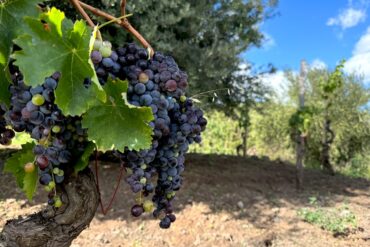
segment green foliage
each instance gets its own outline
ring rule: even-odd
[[[33,201],[32,200],[37,188],[38,178],[38,170],[36,169],[31,173],[26,173],[24,177],[23,184],[23,190],[25,193],[29,201]]]
[[[357,227],[357,221],[356,216],[349,210],[348,206],[344,205],[339,208],[328,208],[330,209],[320,207],[318,201],[316,197],[312,197],[308,199],[310,199],[310,203],[314,208],[303,208],[298,210],[298,216],[308,223],[317,225],[323,229],[335,233],[344,233],[349,230]]]
[[[350,160],[349,164],[343,167],[340,167],[339,172],[344,175],[357,178],[361,177],[364,178],[370,179],[370,155],[366,155],[356,154],[354,158]]]
[[[84,152],[81,156],[77,162],[74,167],[74,170],[75,174],[78,174],[78,172],[83,171],[89,164],[89,159],[90,157],[93,153],[96,147],[94,143],[92,142],[90,142],[85,149]]]
[[[38,172],[36,168],[34,172],[26,174],[24,170],[24,165],[30,162],[34,162],[34,156],[33,151],[34,143],[30,143],[23,145],[21,150],[14,154],[6,161],[4,169],[5,172],[12,173],[15,177],[18,185],[25,193],[28,199],[31,201],[36,190],[37,183],[38,177]]]
[[[150,107],[137,107],[128,105],[126,94],[128,87],[128,81],[115,80],[109,79],[104,88],[108,96],[107,102],[90,108],[83,117],[82,123],[83,127],[88,129],[88,135],[90,140],[94,141],[100,150],[109,150],[113,148],[121,151],[125,151],[125,147],[137,150],[150,148],[152,139],[152,130],[148,123],[153,120],[153,115]]]
[[[307,106],[300,109],[292,115],[290,119],[289,120],[289,124],[292,129],[293,130],[297,130],[301,133],[305,135],[307,135],[312,121],[312,119],[314,116],[314,109],[311,108],[313,107],[307,107]]]
[[[15,136],[12,141],[12,145],[21,146],[27,143],[33,142],[33,140],[29,134],[25,132],[17,132],[16,131]]]
[[[341,61],[339,65],[336,66],[335,70],[331,73],[329,74],[329,78],[322,78],[320,85],[322,97],[325,99],[328,99],[334,97],[336,92],[343,84],[343,72],[342,70],[344,67],[345,60]]]
[[[74,25],[70,20],[66,19],[64,13],[54,8],[46,13],[41,14],[39,18],[26,17],[25,21],[28,25],[30,30],[29,34],[20,36],[13,41],[23,49],[16,52],[13,56],[16,60],[15,64],[19,67],[23,74],[25,83],[32,86],[40,85],[44,82],[44,78],[51,75],[57,71],[62,75],[55,93],[56,97],[56,103],[65,115],[82,115],[92,105],[96,103],[98,99],[104,101],[105,95],[96,76],[94,68],[90,62],[90,44],[92,36],[92,30],[86,26],[85,21],[76,21]],[[92,78],[92,86],[87,89],[82,82],[87,78]]]
[[[223,154],[235,155],[237,146],[241,143],[241,132],[238,126],[238,122],[227,116],[222,112],[218,111],[209,111],[206,115],[208,122],[207,131],[203,133],[202,138],[202,143],[200,144],[194,145],[190,148],[190,152],[212,153]]]
[[[293,160],[294,156],[294,150],[291,141],[291,129],[289,125],[289,118],[295,110],[293,106],[284,106],[276,102],[268,102],[258,106],[263,110],[259,111],[251,111],[251,123],[249,137],[249,148],[253,148],[257,155],[268,156],[272,159],[280,158],[286,160]]]
[[[23,33],[26,26],[23,20],[23,16],[36,16],[38,12],[36,4],[41,0],[6,0],[0,2],[0,24],[0,68],[0,103],[10,103],[10,95],[7,89],[9,84],[9,79],[7,66],[9,61],[9,57],[12,50],[12,40],[18,35]]]

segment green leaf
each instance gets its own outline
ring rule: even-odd
[[[9,106],[11,97],[10,93],[8,89],[9,86],[9,82],[6,76],[6,70],[3,64],[0,64],[0,103],[4,103]]]
[[[104,90],[100,85],[93,66],[90,60],[91,44],[95,38],[95,32],[82,21],[77,21],[73,24],[70,20],[66,19],[64,13],[53,7],[49,12],[41,14],[39,18],[24,18],[30,29],[29,34],[18,37],[13,41],[23,49],[14,53],[13,56],[17,61],[15,63],[20,69],[24,76],[25,83],[32,86],[40,85],[44,82],[44,78],[49,76],[58,71],[62,75],[55,93],[56,97],[56,103],[65,115],[82,115],[90,107],[96,104],[97,102],[106,100]],[[85,88],[83,81],[87,78],[92,78],[92,84],[89,88]]]
[[[12,173],[15,176],[17,184],[22,190],[25,186],[24,181],[25,183],[25,178],[26,174],[24,170],[24,166],[26,163],[33,162],[34,160],[33,148],[35,144],[33,143],[28,143],[24,145],[23,144],[21,150],[15,153],[6,161],[4,169],[4,172]]]
[[[130,105],[127,101],[126,93],[128,88],[128,81],[115,80],[109,79],[104,88],[106,92],[108,99],[106,103],[92,107],[83,117],[82,123],[83,127],[88,129],[88,135],[90,140],[94,141],[100,150],[109,150],[114,148],[123,151],[127,146],[130,150],[134,149],[137,150],[150,148],[152,139],[152,130],[148,123],[154,119],[154,118],[150,107],[137,107]]]
[[[37,16],[38,12],[37,6],[36,4],[42,0],[6,0],[0,2],[0,103],[4,103],[8,104],[10,100],[10,93],[8,92],[9,80],[7,73],[7,65],[9,61],[9,57],[12,49],[12,43],[13,39],[23,32],[26,27],[25,27],[23,19],[24,16]]]
[[[36,191],[38,179],[38,172],[36,168],[32,173],[29,173],[25,174],[23,182],[23,190],[25,193],[28,199],[31,201]]]
[[[89,159],[91,155],[94,151],[96,146],[95,145],[93,142],[89,142],[89,143],[85,149],[84,152],[74,167],[75,174],[77,174],[79,172],[84,170],[89,164]]]

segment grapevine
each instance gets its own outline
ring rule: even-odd
[[[91,28],[87,27],[83,21],[72,22],[64,17],[64,13],[54,8],[44,9],[38,16],[28,9],[37,6],[38,1],[19,0],[24,4],[5,21],[10,25],[11,19],[23,12],[26,16],[24,25],[28,25],[26,35],[20,35],[16,32],[8,36],[9,52],[1,49],[1,55],[7,58],[7,62],[1,64],[5,73],[1,75],[0,88],[8,88],[0,96],[0,144],[9,145],[16,132],[27,132],[35,142],[25,145],[6,162],[5,170],[14,174],[20,187],[25,191],[30,200],[34,196],[37,181],[48,193],[48,204],[56,210],[65,206],[68,202],[63,197],[62,187],[80,172],[88,168],[89,160],[95,149],[105,152],[112,152],[120,161],[127,174],[126,180],[136,197],[136,204],[131,207],[131,214],[136,217],[146,212],[159,219],[159,227],[166,229],[177,219],[173,212],[173,200],[182,185],[182,174],[185,168],[185,155],[191,143],[201,143],[201,132],[205,130],[207,123],[202,112],[186,94],[188,83],[188,75],[179,68],[173,58],[154,51],[149,43],[128,22],[125,10],[126,1],[122,1],[121,6],[122,17],[116,18],[80,1],[71,0],[71,4],[80,12]],[[120,47],[112,47],[111,43],[103,40],[98,29],[84,9],[118,23],[135,36],[144,47],[144,49],[133,43],[124,44]],[[3,6],[11,8],[15,3],[7,0]],[[53,41],[53,49],[46,48]]]

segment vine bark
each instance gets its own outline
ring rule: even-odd
[[[66,247],[70,246],[73,240],[79,236],[82,231],[88,227],[96,212],[99,202],[99,193],[97,189],[93,173],[89,169],[68,180],[61,186],[62,198],[64,205],[56,211],[53,207],[49,206],[44,210],[38,213],[29,216],[25,218],[21,218],[8,221],[0,235],[0,247]]]

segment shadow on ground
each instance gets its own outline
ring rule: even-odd
[[[227,212],[237,219],[247,218],[249,222],[258,227],[264,227],[267,221],[271,221],[275,216],[274,211],[287,204],[291,204],[298,208],[307,206],[309,196],[317,196],[326,207],[339,202],[344,203],[352,197],[370,198],[370,181],[363,179],[355,179],[339,175],[331,176],[315,170],[305,170],[304,190],[298,193],[295,188],[295,169],[292,165],[265,160],[219,155],[206,155],[192,154],[187,156],[187,168],[185,173],[183,189],[179,192],[175,202],[175,210],[179,211],[195,203],[201,203],[207,205],[210,210],[207,214],[213,214],[219,212]],[[130,215],[129,210],[134,203],[135,198],[123,181],[117,197],[110,213],[106,216],[98,215],[99,220],[107,220],[120,218],[135,221]],[[102,163],[100,167],[101,185],[103,200],[108,201],[114,188],[119,169],[118,165],[110,163]],[[16,188],[14,180],[10,175],[0,173],[0,201],[8,198],[12,198],[17,200],[25,198],[22,192]],[[45,193],[39,192],[34,201],[29,205],[36,205],[45,202]],[[364,207],[370,206],[370,200],[353,200],[351,203]]]

